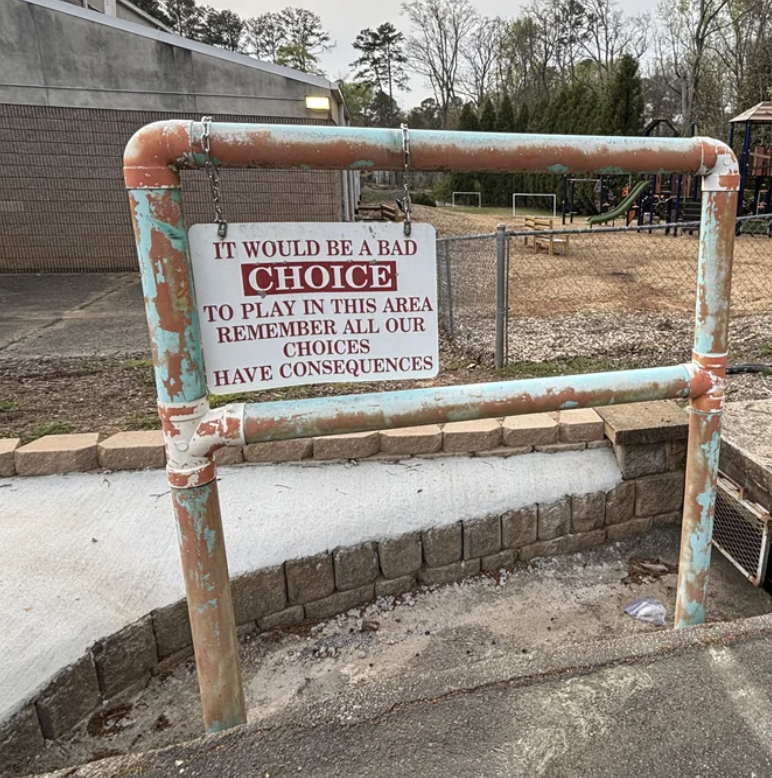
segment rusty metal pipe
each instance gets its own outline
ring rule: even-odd
[[[167,468],[175,516],[206,731],[213,732],[246,722],[238,648],[220,511],[213,449],[191,458],[189,445],[199,426],[210,425],[198,320],[179,188],[137,190],[129,192],[132,218],[137,245],[161,420],[166,444]],[[207,431],[212,435],[228,436],[230,416],[222,414],[221,422]]]
[[[246,722],[246,710],[244,700],[235,621],[231,595],[217,484],[213,481],[203,486],[171,490],[175,516],[178,528],[178,540],[185,585],[206,733],[214,733]]]
[[[538,379],[533,379],[334,397],[323,397],[304,400],[246,404],[244,411],[244,440],[251,443],[449,422],[663,399],[685,399],[694,391],[703,391],[705,384],[696,365],[678,365],[666,367]]]
[[[416,130],[410,132],[411,168],[426,171],[468,171],[607,174],[676,172],[706,175],[718,169],[722,176],[737,174],[737,164],[731,149],[722,142],[706,138],[605,137],[453,132]],[[246,168],[392,170],[403,168],[402,135],[400,130],[324,126],[211,123],[210,128],[210,151],[213,161],[224,167]],[[128,143],[124,156],[124,174],[128,188],[179,187],[179,169],[201,168],[206,160],[202,143],[203,125],[199,122],[172,120],[148,125],[139,130]],[[725,167],[719,163],[726,157],[734,161]]]
[[[678,628],[704,623],[719,459],[721,417],[723,412],[727,357],[732,263],[735,229],[734,215],[738,196],[735,191],[708,191],[703,191],[693,362],[699,365],[708,385],[705,392],[690,399],[690,418],[680,559],[677,589],[675,624]]]

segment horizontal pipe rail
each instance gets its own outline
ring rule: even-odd
[[[247,443],[263,442],[481,419],[523,414],[667,399],[684,399],[701,395],[710,384],[694,364],[600,373],[354,395],[315,398],[297,401],[245,404],[243,436]]]
[[[124,174],[128,188],[179,187],[179,170],[203,167],[208,158],[221,167],[303,169],[395,170],[404,168],[402,131],[386,129],[299,125],[210,124],[210,158],[204,153],[202,122],[173,120],[144,126],[131,138],[124,153]],[[736,188],[739,175],[736,158],[729,147],[719,141],[700,137],[684,138],[612,137],[485,133],[463,133],[447,131],[419,130],[410,132],[410,162],[412,170],[452,171],[528,172],[561,174],[575,172],[609,174],[674,172],[716,176],[714,187],[724,189]]]

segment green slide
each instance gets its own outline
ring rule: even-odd
[[[591,225],[601,224],[623,216],[640,196],[651,186],[651,180],[645,180],[639,182],[625,199],[620,204],[610,211],[590,217],[586,222]]]

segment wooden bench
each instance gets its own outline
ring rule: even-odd
[[[562,254],[567,254],[569,249],[569,234],[556,236],[554,235],[546,235],[524,236],[524,245],[529,246],[532,240],[535,249],[546,248],[549,255],[554,255],[557,248],[560,248]],[[524,227],[527,230],[538,231],[551,231],[555,229],[554,224],[554,219],[550,218],[534,216],[525,216]]]
[[[357,209],[357,214],[360,221],[402,221],[402,214],[396,206],[384,203],[370,205],[359,205]]]

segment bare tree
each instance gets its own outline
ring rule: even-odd
[[[728,22],[726,11],[732,0],[680,0],[676,4],[670,0],[660,0],[658,10],[662,24],[655,41],[658,71],[670,88],[680,96],[681,110],[680,120],[683,131],[687,132],[693,119],[702,77],[710,47],[716,37]]]
[[[498,66],[502,56],[502,46],[507,24],[499,17],[492,18],[482,17],[462,45],[463,66],[459,78],[459,90],[462,95],[471,99],[477,106],[481,106],[484,99],[490,92],[501,88],[501,81],[498,77],[500,70]]]
[[[443,126],[447,125],[449,109],[457,93],[462,46],[478,23],[479,16],[467,0],[414,0],[402,4],[402,12],[410,22],[413,29],[407,40],[406,53],[414,69],[428,80],[439,106]]]
[[[648,48],[649,29],[651,21],[648,15],[628,17],[621,11],[613,0],[584,0],[586,15],[586,34],[579,42],[581,51],[597,64],[601,80],[607,82],[612,74],[616,62],[625,54],[629,54],[639,61]]]
[[[258,16],[245,20],[244,29],[244,48],[248,54],[258,59],[275,63],[278,59],[280,50],[287,40],[284,27],[278,12],[268,12]]]
[[[725,74],[732,80],[731,102],[737,111],[761,101],[770,99],[772,83],[772,0],[733,0],[726,9],[727,23],[721,26],[711,46],[721,61]]]

